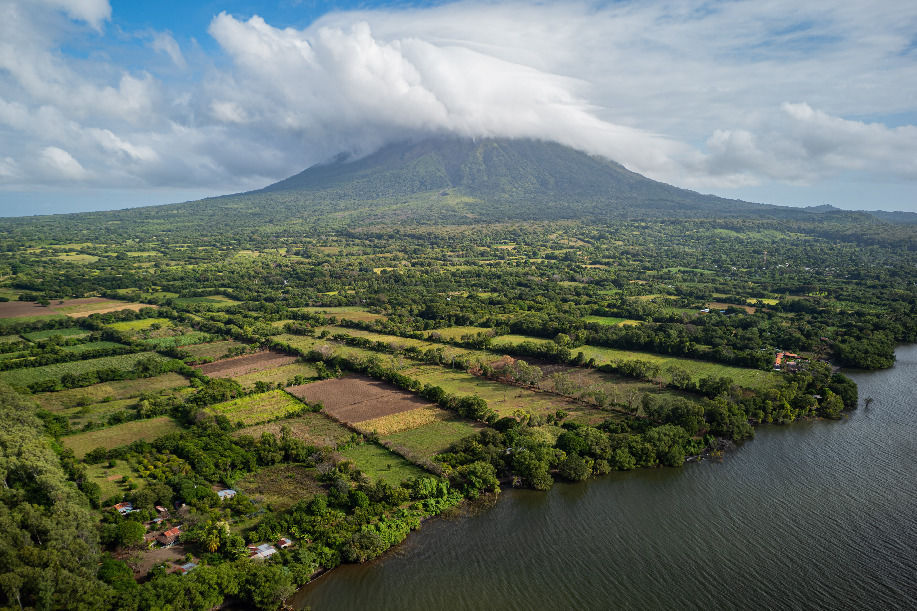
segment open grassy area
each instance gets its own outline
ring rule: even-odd
[[[163,416],[152,419],[132,421],[107,428],[63,437],[61,441],[67,447],[73,450],[77,458],[81,458],[88,452],[97,447],[111,449],[127,445],[136,440],[141,440],[151,441],[166,434],[179,430],[178,426],[169,416]]]
[[[406,479],[424,475],[425,471],[398,455],[375,443],[368,442],[353,446],[341,452],[344,457],[350,460],[370,479],[374,481],[381,480],[394,486]]]
[[[71,338],[89,335],[90,331],[77,327],[71,327],[60,329],[51,329],[26,333],[22,334],[22,337],[32,342],[41,341],[56,336]]]
[[[194,359],[209,360],[219,359],[224,356],[229,350],[247,346],[245,344],[232,340],[226,340],[215,342],[191,345],[183,347],[183,351],[190,353]]]
[[[78,375],[101,369],[112,368],[124,371],[132,371],[140,360],[150,358],[161,361],[170,360],[153,352],[143,352],[132,354],[104,357],[93,359],[60,363],[38,367],[0,372],[0,381],[5,382],[18,389],[24,389],[30,384],[36,382],[59,379],[66,374]]]
[[[383,436],[382,441],[395,450],[407,456],[429,460],[435,455],[444,451],[453,443],[465,437],[475,434],[484,428],[483,425],[458,418],[438,419],[427,424],[411,429]]]
[[[149,318],[111,323],[106,326],[114,330],[126,332],[137,331],[150,328],[156,324],[164,328],[173,327],[173,321],[169,319],[156,317],[158,318]]]
[[[625,325],[637,325],[641,324],[640,321],[630,319],[615,317],[591,315],[583,318],[585,322],[597,323],[599,324],[612,326]]]
[[[237,376],[232,378],[244,387],[252,387],[255,383],[260,381],[272,384],[282,383],[284,385],[298,375],[310,378],[316,378],[317,374],[314,368],[310,364],[298,362]]]
[[[187,386],[189,381],[183,376],[176,373],[167,373],[155,377],[107,382],[85,387],[35,395],[34,399],[44,408],[52,411],[74,407],[79,402],[89,402],[95,404],[107,399],[117,400],[136,397],[145,392],[154,393]]]
[[[61,350],[66,353],[79,354],[90,351],[104,349],[108,349],[125,348],[125,345],[116,342],[104,341],[97,341],[91,342],[66,346],[62,346]]]
[[[174,302],[178,305],[185,305],[204,304],[212,307],[223,308],[231,306],[240,303],[240,302],[220,294],[200,297],[175,298]]]
[[[269,432],[280,438],[283,428],[287,426],[290,430],[290,435],[311,445],[322,446],[334,448],[351,437],[351,431],[328,417],[319,413],[308,412],[296,417],[246,427],[234,432],[235,436],[247,435],[257,439],[265,432]]]
[[[574,349],[574,352],[582,351],[587,359],[595,358],[598,365],[621,360],[642,360],[657,364],[664,370],[671,365],[676,365],[686,370],[695,381],[705,376],[730,377],[734,383],[750,388],[764,388],[776,385],[780,378],[772,372],[747,368],[742,368],[716,363],[679,357],[658,355],[651,353],[621,350],[584,345]],[[550,342],[551,340],[518,335],[504,335],[494,340],[497,346],[502,343],[517,344],[524,341],[543,342]]]
[[[214,339],[213,335],[206,333],[197,331],[193,331],[185,334],[162,337],[154,337],[141,340],[143,344],[157,350],[175,347],[180,347],[204,343]]]
[[[226,416],[233,423],[241,423],[246,426],[257,424],[281,418],[303,408],[303,404],[298,400],[280,389],[247,396],[210,406],[206,409],[210,414]]]
[[[255,501],[269,504],[272,509],[276,511],[286,510],[301,500],[307,500],[324,491],[322,484],[316,480],[317,472],[315,468],[307,468],[301,465],[276,465],[265,467],[238,480],[234,485],[236,489],[247,495]]]
[[[97,403],[87,406],[66,408],[53,411],[67,418],[72,429],[81,429],[87,424],[105,424],[111,415],[124,410],[128,410],[136,405],[138,400],[137,398],[130,398]]]
[[[490,331],[490,329],[485,327],[467,326],[453,326],[434,330],[429,332],[428,336],[436,334],[444,340],[448,341],[457,340],[466,335],[473,335],[484,332]]]
[[[296,308],[297,310],[324,314],[342,319],[357,321],[371,321],[385,318],[385,316],[380,314],[370,312],[364,308],[356,306],[346,306],[324,307],[319,306],[317,307],[308,307]]]
[[[89,480],[99,485],[101,490],[100,499],[103,501],[115,496],[119,496],[128,491],[128,487],[121,481],[125,477],[134,477],[136,475],[127,462],[122,460],[116,460],[114,466],[109,467],[107,462],[94,465],[87,465],[87,476]]]

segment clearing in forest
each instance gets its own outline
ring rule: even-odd
[[[229,358],[198,366],[199,370],[205,375],[212,377],[230,378],[297,362],[298,357],[287,355],[279,352],[269,351],[262,352]]]
[[[491,331],[491,328],[471,326],[456,326],[436,329],[429,332],[427,336],[433,339],[440,338],[447,341],[459,340],[462,336],[469,335],[475,335]]]
[[[209,406],[206,411],[213,415],[223,415],[233,424],[240,423],[245,426],[258,424],[283,418],[304,408],[303,404],[291,395],[281,390],[273,390],[267,392],[246,396]]]
[[[283,511],[290,508],[296,503],[303,500],[307,501],[316,495],[325,492],[322,484],[318,482],[316,469],[294,464],[280,464],[262,468],[245,476],[234,484],[235,489],[247,495],[254,501],[269,504],[274,511]]]
[[[81,458],[90,451],[98,447],[103,447],[109,450],[126,445],[138,440],[150,441],[167,434],[179,430],[178,426],[169,416],[163,416],[152,419],[133,421],[98,430],[62,437],[61,442],[67,447],[73,450],[77,458]]]
[[[298,386],[290,387],[287,391],[310,403],[323,403],[324,411],[339,421],[352,425],[365,421],[426,407],[432,407],[430,403],[412,394],[385,383],[367,377],[355,375]]]
[[[235,437],[246,435],[258,440],[264,432],[273,433],[279,440],[283,427],[288,427],[292,437],[311,445],[335,448],[339,444],[348,440],[352,435],[351,431],[329,418],[319,413],[308,412],[296,417],[247,427],[234,432]]]

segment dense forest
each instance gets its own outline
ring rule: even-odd
[[[0,219],[0,568],[0,605],[13,608],[209,609],[225,603],[276,609],[301,585],[344,562],[365,562],[400,542],[426,518],[492,499],[507,485],[545,490],[558,481],[578,481],[620,470],[680,467],[687,461],[722,457],[764,423],[788,424],[803,418],[837,419],[868,401],[839,368],[891,368],[896,344],[917,341],[917,225],[896,218],[826,209],[789,209],[714,198],[649,181],[614,164],[547,143],[436,141],[394,146],[361,160],[319,166],[261,191],[176,205],[77,215]]]

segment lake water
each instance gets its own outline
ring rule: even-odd
[[[547,493],[506,489],[495,506],[472,517],[431,521],[386,556],[366,565],[344,565],[300,591],[296,602],[319,611],[338,609],[487,609],[812,608],[917,608],[917,345],[898,348],[896,367],[885,371],[849,374],[859,385],[861,399],[872,396],[875,402],[836,422],[819,421],[758,428],[756,438],[720,461],[707,461],[683,467],[612,475],[581,484],[559,484]]]

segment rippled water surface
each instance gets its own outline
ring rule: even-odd
[[[296,600],[315,609],[438,609],[777,608],[917,608],[917,346],[900,347],[894,369],[870,373],[849,373],[859,384],[861,400],[871,396],[876,401],[839,422],[814,422],[759,428],[755,439],[723,459],[671,469],[616,474],[582,484],[557,485],[548,493],[506,490],[493,508],[470,518],[431,521],[393,552],[365,566],[343,566],[301,591]]]

